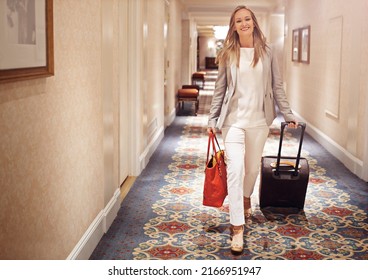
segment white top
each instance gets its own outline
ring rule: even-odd
[[[263,105],[264,105],[263,97],[264,93],[263,80],[263,67],[260,60],[254,68],[252,64],[254,54],[254,48],[240,48],[240,54],[239,67],[237,70],[236,85],[234,94],[229,105],[229,113],[224,122],[224,126],[232,126],[244,129],[246,128],[266,125],[266,123]]]

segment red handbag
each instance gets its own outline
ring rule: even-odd
[[[225,160],[224,154],[224,150],[221,150],[220,146],[214,133],[210,133],[209,136],[208,142],[207,157],[205,171],[205,175],[203,195],[203,205],[207,206],[216,207],[221,207],[228,193],[227,190],[227,176]],[[210,149],[212,146],[212,154],[209,160]],[[218,150],[216,150],[215,140],[218,147]]]

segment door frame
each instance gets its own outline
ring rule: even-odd
[[[127,81],[128,103],[127,115],[121,112],[122,117],[128,117],[128,130],[119,132],[121,133],[129,133],[129,155],[121,155],[121,159],[124,157],[129,163],[129,176],[138,176],[142,170],[140,156],[140,150],[142,139],[141,114],[142,102],[141,98],[142,82],[141,75],[142,77],[142,38],[143,34],[142,21],[142,0],[123,0],[128,2],[128,25],[126,46],[128,53],[128,66]]]
[[[130,173],[130,164],[129,155],[130,151],[129,134],[127,132],[129,128],[130,118],[127,118],[127,112],[129,107],[128,72],[128,48],[129,18],[128,4],[129,0],[120,0],[118,8],[119,10],[119,59],[119,72],[118,70],[119,78],[119,150],[118,171],[119,183],[122,184],[126,180]]]

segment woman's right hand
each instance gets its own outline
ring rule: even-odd
[[[208,134],[212,133],[215,134],[216,134],[216,129],[212,127],[208,127],[207,130]]]

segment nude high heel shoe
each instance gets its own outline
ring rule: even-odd
[[[243,225],[239,226],[233,226],[232,224],[231,229],[231,234],[232,238],[231,243],[231,252],[234,254],[241,254],[243,250],[244,245],[243,238],[244,231],[244,227]]]
[[[244,197],[244,215],[245,219],[247,219],[251,218],[252,214],[251,204],[251,200],[250,196],[248,199],[248,197]]]

